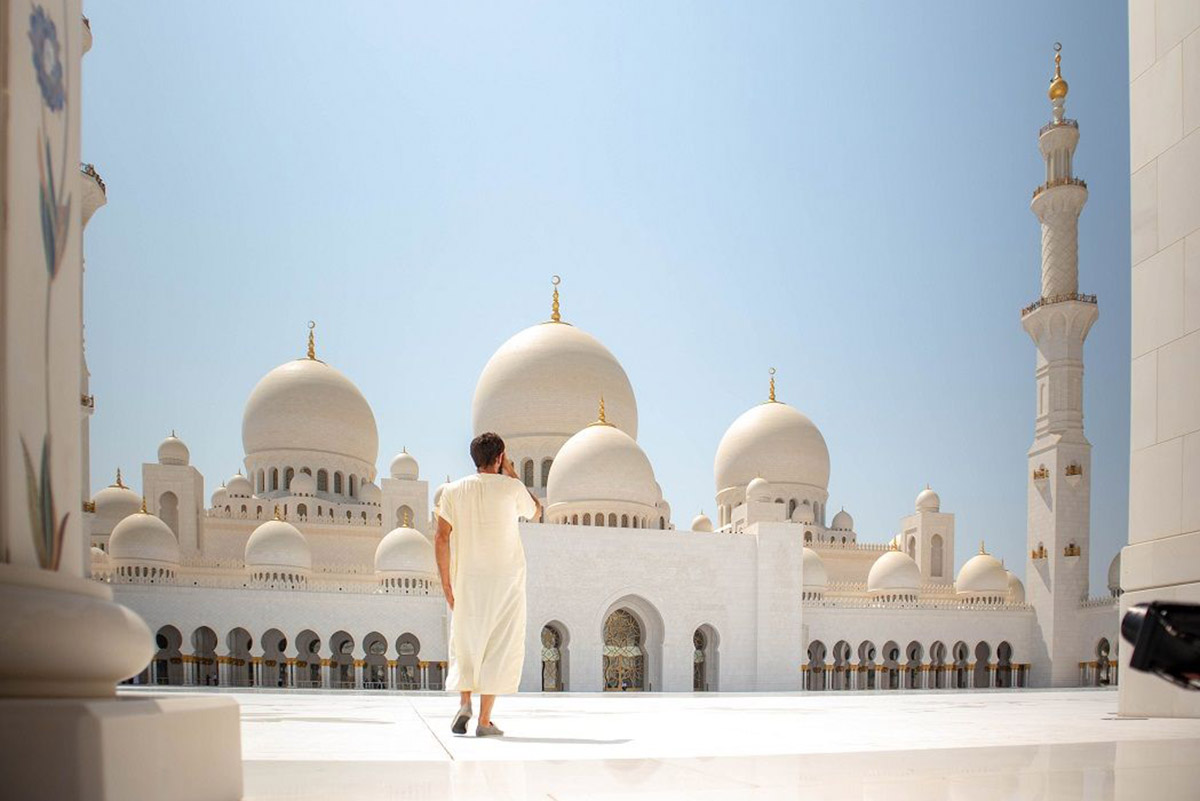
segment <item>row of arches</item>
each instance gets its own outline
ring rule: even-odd
[[[258,494],[288,490],[297,472],[313,476],[311,468],[307,467],[296,468],[292,466],[261,468],[255,473],[255,487]],[[361,479],[354,473],[345,474],[341,471],[333,471],[332,476],[332,486],[330,481],[331,475],[327,469],[318,469],[315,477],[317,492],[343,496],[353,499],[358,497],[358,488],[362,482],[367,481],[366,476]]]
[[[279,506],[281,518],[285,520],[295,519],[300,522],[313,522],[335,524],[339,523],[365,525],[369,525],[382,523],[382,513],[369,514],[367,510],[343,510],[344,516],[340,515],[332,504],[327,507],[322,504],[316,504],[311,507],[308,503],[302,502],[297,504],[283,504]],[[221,507],[217,507],[212,511],[224,513],[215,515],[238,519],[268,520],[274,518],[275,506],[264,507],[261,503],[251,505],[244,503],[227,503]],[[310,515],[310,511],[315,511],[315,515]]]
[[[781,497],[776,497],[773,502],[779,504],[787,503],[786,519],[791,520],[798,507],[802,505],[810,505],[813,510],[813,521],[820,526],[825,526],[826,505],[822,502],[796,498],[785,499]],[[718,509],[718,527],[729,525],[732,521],[733,510],[740,504],[719,504]]]
[[[862,641],[855,650],[846,640],[839,640],[829,653],[821,639],[809,642],[807,654],[808,660],[803,669],[805,690],[860,690],[1013,688],[1027,686],[1029,665],[1014,662],[1012,645],[1005,640],[994,646],[981,640],[973,649],[965,641],[959,640],[949,647],[941,641],[935,641],[927,649],[915,639],[903,648],[895,641],[887,641],[879,651],[871,640]]]
[[[562,525],[577,525],[603,527],[615,527],[640,529],[651,528],[654,522],[651,518],[644,516],[610,513],[598,512],[594,514],[589,513],[558,516],[550,522]],[[660,516],[657,522],[657,529],[666,530],[666,516]]]
[[[163,626],[155,633],[156,653],[144,670],[124,683],[185,686],[409,690],[443,690],[447,662],[422,660],[420,640],[407,631],[390,642],[376,630],[362,637],[361,647],[352,635],[341,629],[325,639],[309,628],[298,633],[293,645],[279,628],[268,629],[259,639],[260,655],[253,655],[254,639],[245,628],[234,628],[225,634],[223,647],[214,628],[202,625],[191,632],[185,650],[183,633],[173,625]]]
[[[1097,642],[1094,651],[1094,659],[1079,663],[1080,676],[1079,680],[1080,686],[1095,687],[1116,686],[1118,682],[1118,668],[1119,662],[1116,652],[1108,638],[1102,637]]]
[[[542,458],[540,475],[535,476],[535,461],[531,458],[527,458],[522,461],[521,472],[522,480],[526,487],[533,488],[538,487],[545,488],[548,484],[548,479],[553,462],[552,458]]]
[[[601,671],[601,690],[608,692],[629,692],[652,691],[661,672],[662,630],[654,630],[659,621],[650,619],[645,611],[627,606],[619,606],[607,615],[602,626]],[[553,621],[542,627],[540,634],[541,656],[541,691],[556,692],[574,689],[589,691],[598,689],[594,687],[572,688],[570,682],[570,637],[567,628],[561,622]],[[718,690],[718,634],[710,624],[704,624],[695,629],[692,636],[693,648],[692,690],[698,692]]]

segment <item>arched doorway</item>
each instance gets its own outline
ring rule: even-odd
[[[1012,659],[1013,648],[1007,641],[1002,641],[997,648],[997,656],[996,687],[1009,688],[1014,686],[1013,678]]]
[[[871,641],[863,641],[858,648],[858,684],[856,689],[876,689],[876,649]]]
[[[900,688],[900,666],[899,662],[901,654],[898,644],[890,640],[883,647],[884,689],[893,690]]]
[[[405,633],[398,638],[396,644],[398,654],[397,665],[397,688],[403,690],[417,690],[422,688],[419,655],[421,646],[417,637],[410,633]]]
[[[700,692],[717,691],[719,671],[718,658],[718,636],[712,625],[704,624],[696,629],[693,635],[693,691]]]
[[[214,630],[206,626],[195,629],[191,636],[194,670],[194,683],[199,686],[219,686],[219,671],[216,652],[218,639]]]
[[[167,491],[161,494],[158,502],[159,516],[162,521],[165,522],[178,539],[179,535],[179,524],[178,499],[174,492]]]
[[[990,646],[985,642],[979,642],[975,651],[974,688],[988,688],[991,686],[989,666],[989,662],[991,654]]]
[[[367,689],[387,689],[389,685],[388,678],[388,664],[386,656],[387,646],[387,640],[378,632],[372,632],[364,638],[364,642],[363,687]]]
[[[946,655],[946,646],[940,641],[935,641],[930,650],[930,659],[931,687],[935,689],[944,689],[947,685],[947,680],[945,667]]]
[[[925,683],[922,679],[922,665],[923,649],[920,643],[912,640],[905,649],[906,662],[905,667],[906,680],[905,687],[911,689],[924,689]]]
[[[967,669],[970,653],[969,648],[964,641],[958,641],[953,648],[953,677],[952,686],[956,689],[963,689],[968,686]]]
[[[604,691],[641,691],[647,689],[646,670],[643,630],[639,621],[628,609],[620,608],[610,614],[604,624],[603,671]]]
[[[160,628],[155,636],[156,646],[156,652],[151,664],[150,683],[162,685],[183,685],[183,662],[180,647],[182,643],[182,635],[176,627],[168,625]]]
[[[227,636],[227,647],[229,652],[228,673],[230,685],[236,687],[248,687],[253,686],[253,669],[250,652],[252,645],[252,639],[248,631],[239,627],[230,631]]]
[[[1106,638],[1101,638],[1097,645],[1096,652],[1097,663],[1096,678],[1096,686],[1107,686],[1111,684],[1110,654],[1111,650],[1110,641]]]
[[[542,674],[541,689],[545,692],[560,692],[566,689],[566,667],[565,663],[566,649],[566,639],[563,628],[558,623],[549,623],[542,628],[541,635],[541,652]]]
[[[826,686],[825,664],[826,648],[821,640],[814,640],[809,644],[807,652],[808,658],[808,668],[805,679],[805,689],[810,691],[817,690],[824,690]]]
[[[289,686],[287,671],[287,662],[285,654],[288,643],[286,636],[278,629],[273,628],[264,633],[260,641],[263,649],[263,654],[260,666],[260,686],[284,688]]]
[[[829,678],[829,687],[833,690],[845,690],[850,688],[850,682],[848,676],[850,662],[852,655],[851,646],[844,640],[839,640],[835,645],[832,652],[833,660],[832,672]]]
[[[296,640],[297,654],[293,670],[293,685],[297,687],[312,688],[320,688],[324,686],[322,675],[322,668],[320,655],[321,641],[320,637],[313,631],[306,629],[299,634]]]
[[[344,689],[352,689],[356,687],[357,673],[353,656],[355,641],[346,631],[338,631],[330,638],[331,656],[329,661],[330,679],[330,687]]]

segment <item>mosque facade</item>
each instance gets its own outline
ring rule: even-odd
[[[1105,594],[1088,596],[1091,449],[1083,430],[1083,343],[1099,309],[1078,287],[1077,222],[1088,188],[1071,170],[1079,126],[1064,115],[1067,86],[1057,67],[1049,92],[1053,117],[1038,136],[1047,171],[1030,204],[1042,227],[1042,281],[1037,300],[1021,312],[1021,324],[1035,343],[1035,430],[1029,453],[1025,581],[981,547],[955,575],[956,519],[933,488],[921,488],[892,534],[863,542],[848,511],[829,514],[831,459],[823,433],[806,415],[777,396],[773,375],[766,398],[734,420],[717,444],[714,461],[715,516],[677,522],[638,438],[638,409],[634,390],[620,362],[600,340],[562,318],[556,279],[551,318],[516,333],[495,352],[478,379],[472,405],[473,429],[501,433],[523,482],[545,502],[544,518],[520,523],[528,565],[528,619],[523,691],[749,691],[1054,687],[1116,683],[1119,563],[1114,557]],[[402,450],[378,476],[379,436],[371,406],[351,380],[320,358],[310,329],[307,353],[268,372],[250,392],[243,415],[241,468],[209,494],[182,438],[167,436],[133,490],[121,476],[85,502],[92,579],[110,584],[116,600],[137,612],[156,634],[157,653],[135,682],[179,685],[438,690],[446,681],[448,621],[431,545],[440,486],[431,492],[414,456]]]

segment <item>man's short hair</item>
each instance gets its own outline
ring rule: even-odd
[[[476,467],[481,468],[494,464],[505,450],[505,444],[501,437],[492,432],[487,432],[478,436],[471,442],[470,453]]]

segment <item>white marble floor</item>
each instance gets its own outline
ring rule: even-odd
[[[509,734],[500,740],[453,736],[448,730],[456,700],[444,695],[253,692],[234,695],[242,705],[246,798],[255,801],[328,798],[489,799],[771,799],[775,798],[900,799],[1200,799],[1200,720],[1117,718],[1115,691],[1023,691],[971,693],[627,695],[523,695],[500,699],[494,718]]]

